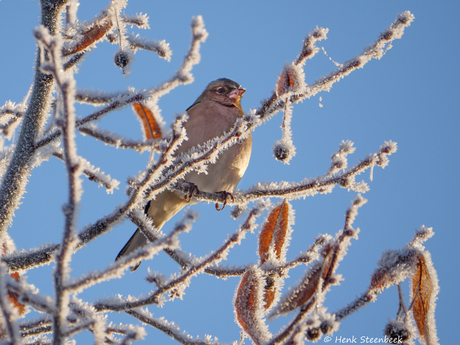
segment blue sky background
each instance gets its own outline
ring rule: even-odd
[[[263,98],[270,96],[281,68],[297,56],[303,39],[316,26],[329,27],[328,40],[319,42],[334,61],[343,62],[357,55],[394,21],[398,13],[410,10],[416,19],[381,61],[374,60],[333,86],[330,92],[320,94],[295,106],[292,125],[297,154],[288,166],[273,159],[271,147],[280,137],[281,113],[256,131],[251,162],[238,188],[245,189],[260,181],[295,181],[324,174],[329,167],[331,155],[343,140],[353,140],[357,149],[349,158],[349,166],[376,150],[386,140],[397,141],[398,149],[385,169],[375,168],[373,182],[367,172],[357,177],[369,183],[370,189],[364,196],[369,202],[360,209],[354,226],[361,229],[358,241],[353,241],[337,272],[346,279],[327,294],[325,305],[330,313],[342,307],[366,290],[371,275],[383,250],[401,248],[412,239],[415,230],[423,224],[434,229],[435,236],[426,243],[439,277],[441,290],[437,300],[436,319],[440,344],[452,343],[459,338],[451,316],[460,306],[458,295],[458,264],[459,180],[456,175],[459,170],[458,47],[460,5],[455,2],[375,1],[332,1],[324,2],[290,1],[235,1],[230,2],[180,1],[131,1],[124,13],[148,13],[150,30],[131,29],[147,38],[169,42],[174,55],[169,63],[148,52],[138,51],[130,76],[126,79],[112,61],[118,47],[103,42],[87,56],[76,76],[77,87],[109,91],[152,87],[170,78],[180,65],[190,43],[190,22],[193,16],[202,15],[209,35],[201,50],[202,60],[192,71],[196,82],[178,88],[161,99],[162,116],[169,124],[173,116],[189,107],[210,81],[222,77],[233,79],[248,89],[242,101],[244,110],[258,107]],[[10,234],[19,249],[27,249],[46,243],[60,242],[63,223],[61,207],[66,199],[66,177],[62,162],[52,159],[34,170],[20,209],[16,213]],[[163,316],[194,336],[214,335],[227,344],[239,338],[239,327],[233,322],[232,300],[238,279],[219,280],[203,275],[194,279],[183,300],[165,304],[164,308],[149,307],[156,317]],[[36,47],[30,31],[39,23],[39,1],[1,0],[0,5],[0,81],[1,105],[7,100],[21,102],[32,81]],[[78,135],[78,153],[122,183],[112,196],[85,179],[79,223],[81,227],[110,212],[125,199],[126,178],[145,168],[149,155],[107,147],[91,138]],[[356,194],[337,187],[331,194],[312,197],[292,203],[296,213],[296,222],[287,258],[291,259],[307,248],[319,233],[334,234],[343,227],[345,211]],[[217,213],[212,205],[203,204],[196,207],[201,216],[191,232],[180,237],[184,250],[200,256],[214,249],[236,230],[242,220],[234,221],[229,215],[230,207]],[[387,318],[394,318],[398,309],[397,288],[393,287],[379,296],[378,300],[342,322],[340,330],[333,337],[381,337]],[[72,274],[77,277],[89,270],[101,269],[111,262],[135,229],[134,225],[126,222],[78,252],[72,260]],[[120,279],[93,287],[78,296],[91,303],[96,297],[118,294],[138,296],[152,288],[144,279],[148,266],[167,275],[179,269],[167,256],[161,255]],[[99,126],[135,139],[141,138],[140,127],[131,109],[127,108],[102,119]],[[229,254],[229,264],[256,263],[257,229]],[[310,83],[337,68],[320,52],[305,64],[306,83]],[[53,295],[51,275],[54,265],[31,270],[27,275],[43,294]],[[91,20],[109,1],[81,1],[79,20]],[[149,340],[167,344],[173,342],[160,332],[146,326]],[[292,318],[293,314],[268,324],[274,334]],[[285,289],[302,277],[304,267],[290,272]],[[122,314],[109,314],[110,320],[136,322]],[[94,109],[88,106],[77,106],[77,116],[84,116]],[[92,337],[87,333],[76,338],[79,343],[86,343]],[[172,220],[162,229],[167,233],[174,225]],[[409,292],[405,282],[406,304]]]

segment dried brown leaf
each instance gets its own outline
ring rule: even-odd
[[[429,316],[434,290],[434,286],[428,270],[425,258],[423,254],[419,254],[415,273],[412,278],[412,293],[414,297],[413,305],[412,309],[415,322],[419,331],[420,335],[425,341],[426,344],[430,344],[430,327]]]
[[[285,93],[287,89],[296,85],[296,80],[297,76],[292,73],[291,74],[289,70],[284,70],[279,77],[279,78],[276,85],[276,91],[278,95],[281,95]]]
[[[240,326],[245,332],[249,334],[250,324],[254,322],[254,317],[256,309],[256,285],[255,278],[251,271],[247,271],[242,277],[238,288],[235,301],[235,305],[236,317],[238,322]]]
[[[249,335],[255,344],[261,344],[265,342],[269,335],[267,327],[262,318],[261,307],[262,304],[260,292],[262,287],[260,277],[257,271],[253,269],[250,269],[243,275],[237,288],[234,304],[236,317],[236,321],[244,332]]]
[[[413,248],[409,250],[405,249],[404,250],[388,251],[385,252],[379,262],[378,268],[374,272],[372,275],[370,285],[368,291],[371,295],[375,296],[385,289],[393,285],[396,285],[400,283],[404,280],[412,276],[412,273],[418,261],[419,251]]]
[[[139,103],[134,103],[133,106],[134,110],[141,120],[147,140],[152,139],[158,139],[162,137],[161,129],[156,120],[155,119],[153,112],[144,105]]]
[[[388,275],[388,272],[381,268],[377,270],[376,270],[372,276],[371,281],[370,288],[369,286],[369,291],[372,291],[377,289],[379,290],[389,286],[389,285],[393,285],[391,283],[393,279]]]
[[[280,260],[288,228],[289,218],[289,204],[284,200],[282,204],[274,208],[271,212],[259,236],[259,255],[262,265],[269,257],[271,246],[277,259]]]
[[[310,300],[317,290],[321,275],[321,269],[314,272],[308,277],[297,291],[290,298],[289,308],[283,309],[283,313],[291,311],[302,305],[306,303]]]
[[[105,21],[97,23],[90,28],[83,32],[82,33],[82,38],[73,46],[63,52],[63,56],[68,56],[80,52],[95,42],[101,39],[105,35],[106,35],[113,25],[111,19],[106,19]]]
[[[311,268],[310,272],[304,276],[303,280],[297,288],[292,289],[288,296],[284,299],[279,308],[273,312],[271,317],[289,312],[307,303],[314,295],[318,289],[323,289],[329,284],[324,282],[320,288],[319,284],[322,280],[327,282],[333,272],[336,261],[335,251],[331,252],[334,248],[337,250],[337,246],[326,245],[323,249],[322,254],[324,258],[323,262],[318,264]]]

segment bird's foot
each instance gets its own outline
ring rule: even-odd
[[[196,184],[189,182],[184,182],[183,185],[188,189],[188,193],[184,196],[186,202],[190,202],[193,196],[198,196],[200,193],[200,191]]]
[[[220,211],[224,209],[227,203],[227,201],[229,197],[234,201],[234,197],[233,197],[232,193],[225,191],[219,191],[221,192],[217,192],[217,194],[221,194],[224,199],[224,201],[221,208],[220,206],[219,208],[219,203],[216,203],[215,206],[217,211]]]

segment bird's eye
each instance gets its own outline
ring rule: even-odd
[[[217,89],[217,92],[220,93],[220,94],[225,92],[225,89],[222,87],[221,87]]]

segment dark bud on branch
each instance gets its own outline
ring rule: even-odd
[[[129,54],[123,51],[119,51],[115,54],[114,59],[114,61],[115,65],[123,69],[124,68],[128,65],[130,61],[130,57]]]
[[[283,161],[285,160],[289,157],[290,153],[288,148],[286,146],[279,144],[273,148],[273,152],[276,160]]]

